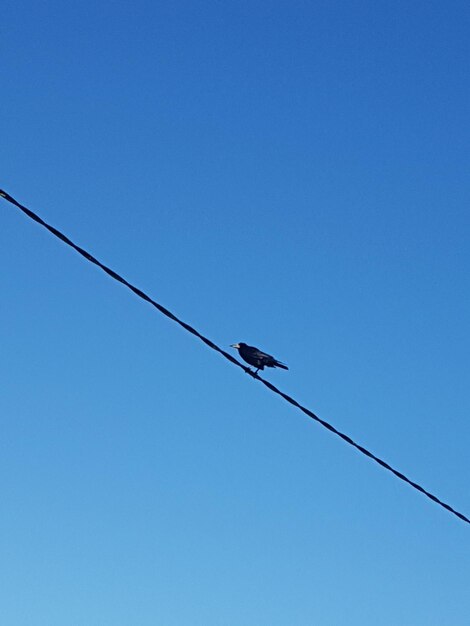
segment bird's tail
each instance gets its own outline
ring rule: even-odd
[[[288,370],[288,367],[284,364],[276,360],[275,362],[275,366],[283,369]]]

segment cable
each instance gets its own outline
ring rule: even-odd
[[[30,218],[42,226],[90,262],[99,267],[112,278],[126,286],[136,295],[149,303],[166,316],[200,339],[208,346],[219,353],[235,365],[242,369],[253,378],[258,380],[274,393],[280,396],[289,403],[299,409],[306,415],[333,433],[406,483],[466,523],[470,524],[470,519],[447,504],[383,460],[321,418],[288,395],[241,363],[230,354],[222,349],[191,326],[181,320],[166,308],[151,298],[141,290],[129,282],[113,270],[102,263],[88,252],[73,242],[65,235],[55,228],[47,223],[43,219],[26,207],[22,205],[6,192],[0,189],[0,196],[18,208]]]

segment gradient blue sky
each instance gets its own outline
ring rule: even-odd
[[[26,2],[3,2],[0,46],[2,73],[2,187],[222,346],[238,341],[256,344],[289,364],[290,371],[268,371],[266,377],[464,513],[470,514],[469,286],[469,106],[470,10],[466,2],[401,1],[245,2]],[[0,619],[7,626],[357,626],[465,626],[470,614],[470,528],[386,472],[267,391],[2,201],[0,237],[1,286]]]

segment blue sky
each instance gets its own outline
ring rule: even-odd
[[[470,10],[465,2],[80,2],[7,2],[2,7],[2,178],[0,186],[223,347],[240,340],[263,348],[291,366],[265,373],[269,380],[469,516],[469,333],[469,38]],[[286,625],[463,626],[469,622],[470,528],[421,496],[256,383],[2,201],[0,234],[2,358],[0,362],[0,470],[3,503],[0,519],[0,608],[2,623],[14,626]]]

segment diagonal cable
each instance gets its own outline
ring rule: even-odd
[[[466,523],[470,524],[470,519],[447,504],[383,460],[323,419],[288,395],[241,363],[230,354],[222,349],[187,323],[181,320],[170,311],[110,268],[105,265],[84,249],[77,245],[61,232],[47,223],[35,213],[21,204],[5,191],[0,190],[0,196],[18,208],[30,218],[44,227],[56,237],[75,250],[87,260],[100,268],[112,278],[126,286],[136,295],[149,303],[166,316],[200,339],[208,346],[219,353],[231,362],[259,381],[274,393],[280,396],[289,403],[333,433],[400,479]]]

